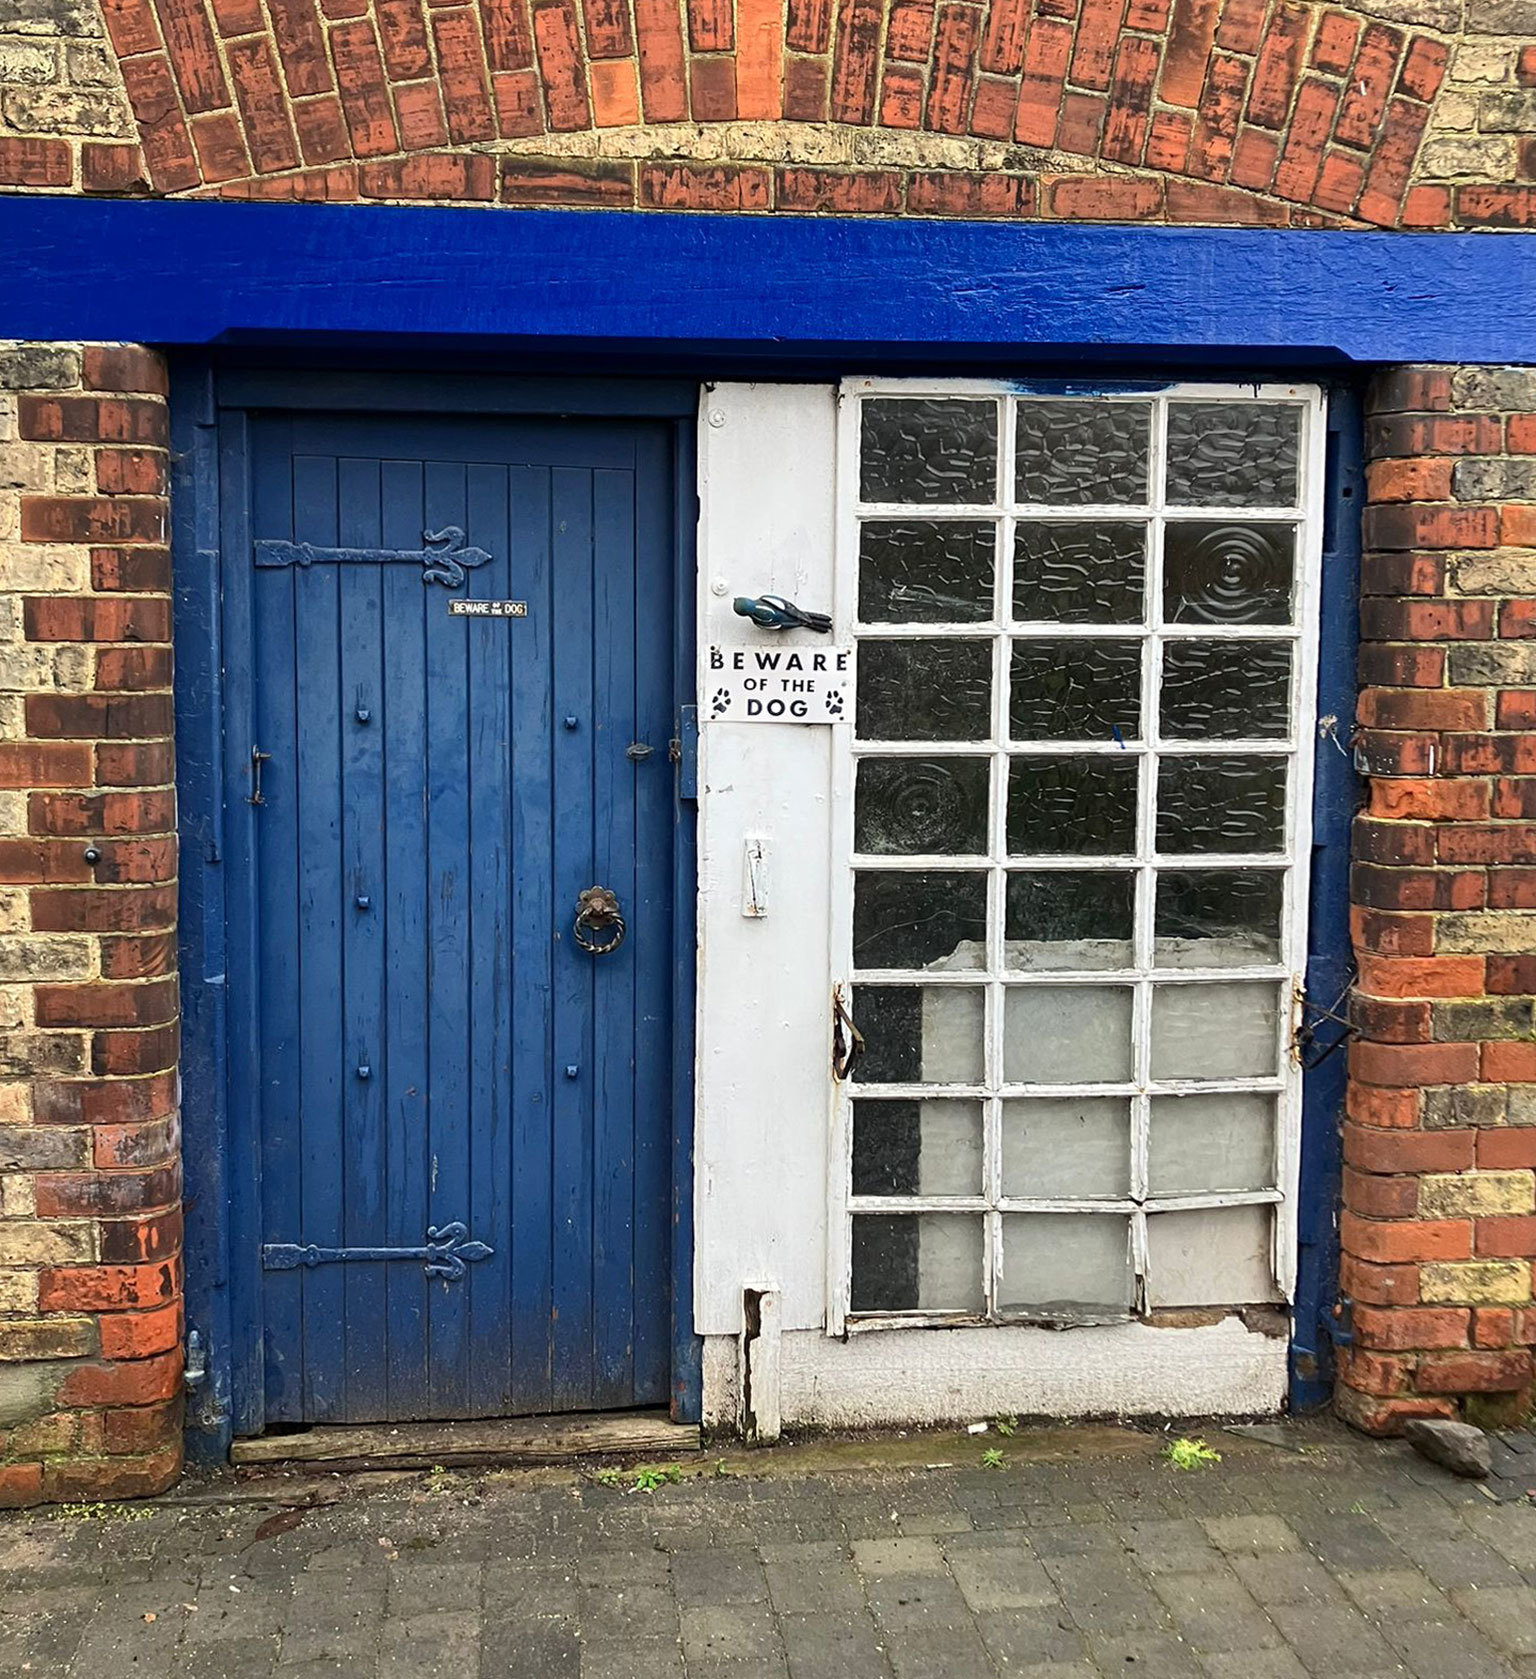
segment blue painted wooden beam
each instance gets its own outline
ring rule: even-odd
[[[134,201],[0,197],[0,319],[8,336],[41,339],[116,339],[186,345],[390,339],[661,355],[766,352],[801,360],[870,356],[920,345],[943,350],[950,367],[1085,354],[1143,361],[1172,354],[1272,362],[1536,361],[1536,234],[1406,234],[588,212]]]

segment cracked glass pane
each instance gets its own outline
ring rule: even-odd
[[[856,875],[853,923],[853,950],[855,968],[957,971],[986,967],[987,877],[983,872],[861,871]]]

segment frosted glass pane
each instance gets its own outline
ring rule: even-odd
[[[1268,981],[1159,986],[1154,989],[1151,1016],[1151,1073],[1154,1080],[1273,1076],[1277,1072],[1278,988]]]
[[[865,1039],[865,1051],[853,1074],[858,1083],[979,1083],[984,1073],[985,993],[978,987],[875,986],[855,986],[853,997],[853,1017]]]
[[[1222,507],[1295,506],[1299,479],[1300,408],[1272,403],[1214,402],[1187,403],[1171,402],[1167,420],[1167,499],[1169,503]]]
[[[887,741],[980,741],[992,737],[991,695],[992,647],[987,640],[922,640],[892,641],[865,640],[860,643],[856,684],[856,730],[860,739]]]
[[[984,1309],[983,1256],[984,1220],[976,1215],[917,1213],[856,1215],[853,1220],[851,1309],[855,1312],[944,1311],[979,1313]]]
[[[989,759],[948,756],[940,758],[865,758],[858,761],[855,801],[855,850],[868,854],[981,855],[987,853]]]
[[[1002,1105],[1002,1175],[1004,1196],[1037,1199],[1064,1197],[1121,1198],[1130,1192],[1130,1104],[1126,1098],[1017,1098]]]
[[[860,531],[859,616],[864,623],[970,623],[992,617],[996,538],[995,525],[965,521],[908,520],[867,522]]]
[[[1019,502],[1068,505],[1140,503],[1146,500],[1150,405],[1078,400],[1021,400],[1018,405],[1016,435],[1016,485]]]
[[[944,1099],[915,1101],[862,1099],[854,1103],[852,1186],[854,1196],[935,1195],[975,1195],[982,1190],[983,1132],[982,1107],[979,1102]]]
[[[1132,1069],[1132,992],[1128,987],[1093,985],[1076,986],[1034,985],[1009,988],[1005,1006],[1004,1071],[1008,1083],[1075,1083],[1118,1082],[1129,1079]]]
[[[994,500],[999,416],[996,402],[960,399],[882,399],[864,401],[861,432],[861,498],[869,503],[984,504]]]
[[[1128,1218],[1116,1215],[1038,1214],[1005,1214],[1002,1219],[1002,1271],[997,1295],[1000,1312],[1012,1314],[1030,1313],[1045,1316],[1124,1315],[1132,1300]]]
[[[1271,1259],[1272,1210],[1268,1205],[1149,1214],[1147,1220],[1148,1259],[1147,1300],[1151,1308],[1167,1308],[1256,1304],[1277,1298]]]
[[[1266,1094],[1233,1092],[1154,1098],[1151,1104],[1149,1147],[1149,1188],[1154,1197],[1263,1189],[1275,1187],[1276,1098]]]

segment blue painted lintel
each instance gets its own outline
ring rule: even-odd
[[[188,346],[357,343],[410,336],[418,347],[496,345],[668,357],[754,354],[799,360],[893,358],[925,345],[954,368],[1087,356],[1142,362],[1171,355],[1261,363],[1536,362],[1536,234],[1405,234],[601,212],[141,201],[0,197],[0,312],[8,336],[35,339],[113,339]]]

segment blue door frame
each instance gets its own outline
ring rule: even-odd
[[[183,1103],[187,1192],[187,1322],[204,1371],[188,1407],[189,1452],[202,1461],[223,1461],[233,1435],[262,1427],[263,1362],[256,1310],[258,1237],[247,1225],[259,1167],[248,1106],[231,1097],[231,1069],[253,1064],[250,1017],[231,1008],[230,963],[250,960],[240,943],[250,906],[231,903],[230,891],[254,889],[251,871],[232,871],[230,812],[244,817],[243,792],[228,785],[225,729],[248,729],[254,672],[224,648],[220,486],[243,468],[246,417],[265,408],[413,414],[450,410],[459,416],[593,416],[664,422],[672,437],[673,482],[667,486],[675,535],[671,617],[677,735],[692,697],[694,597],[694,420],[698,388],[684,381],[624,385],[482,378],[445,395],[441,382],[414,376],[272,375],[179,363],[173,371],[172,418],[176,516],[173,522],[176,610],[178,781],[182,846],[181,931],[183,1022]],[[676,907],[672,954],[670,1225],[672,1414],[679,1420],[698,1420],[701,1346],[692,1331],[692,1112],[694,937],[694,813],[685,760],[678,768],[670,877]]]

